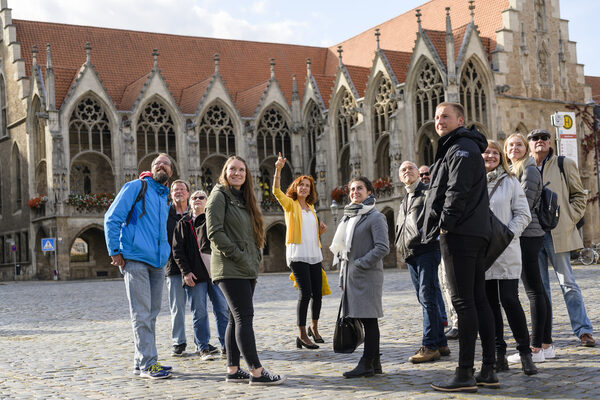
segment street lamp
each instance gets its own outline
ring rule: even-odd
[[[336,201],[334,200],[332,200],[332,202],[330,206],[332,217],[333,215],[334,227],[337,228],[337,221],[338,209],[338,205]]]

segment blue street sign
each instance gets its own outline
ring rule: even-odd
[[[55,238],[43,238],[41,243],[42,249],[43,252],[50,251],[55,251]]]

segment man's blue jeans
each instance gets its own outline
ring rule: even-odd
[[[587,315],[581,291],[575,280],[570,260],[570,252],[555,253],[551,233],[549,231],[545,234],[543,246],[539,254],[539,265],[541,274],[541,278],[551,304],[551,294],[548,267],[548,258],[553,267],[561,288],[571,323],[574,334],[578,337],[586,333],[592,334],[593,330],[591,323]],[[552,310],[550,309],[548,318],[552,319]]]
[[[408,265],[412,281],[416,291],[418,301],[422,305],[423,313],[423,334],[422,345],[433,350],[435,350],[442,346],[447,346],[447,340],[444,333],[442,317],[440,311],[440,305],[438,299],[438,290],[439,286],[438,277],[438,268],[441,259],[441,255],[440,251],[433,251],[417,256],[410,257],[406,260]]]
[[[160,311],[162,299],[162,293],[164,282],[164,269],[153,267],[145,263],[127,259],[123,272],[126,291],[129,302],[135,350],[134,363],[134,368],[146,369],[157,363],[158,357],[157,353],[155,332],[156,318]]]
[[[197,282],[194,287],[185,286],[185,290],[190,301],[193,318],[194,334],[194,341],[198,350],[203,350],[208,348],[210,337],[210,329],[207,308],[207,294],[211,301],[213,310],[217,323],[217,329],[221,348],[225,348],[225,333],[228,322],[228,308],[226,300],[220,289],[210,281],[206,282]]]
[[[181,274],[166,276],[166,285],[168,290],[171,319],[172,333],[171,333],[173,345],[180,345],[186,343],[185,324],[185,311],[187,295],[182,283],[182,276]]]

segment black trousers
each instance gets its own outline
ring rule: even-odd
[[[377,318],[360,318],[363,325],[365,334],[363,354],[363,357],[367,359],[373,359],[380,355],[380,333]]]
[[[293,262],[289,265],[293,273],[299,289],[299,296],[297,306],[297,326],[306,326],[308,306],[312,297],[312,304],[311,311],[313,320],[319,319],[322,302],[322,282],[321,263],[314,264],[310,264],[303,262]]]
[[[256,281],[252,279],[224,279],[216,282],[227,300],[229,311],[229,319],[225,337],[225,343],[227,354],[227,366],[240,366],[240,352],[250,369],[255,369],[261,367],[256,348],[255,337],[253,327],[253,318],[254,314],[253,305],[253,297]]]
[[[486,291],[487,297],[494,315],[495,333],[495,342],[497,351],[505,354],[507,346],[503,336],[503,318],[501,309],[501,305],[505,311],[508,322],[514,337],[517,343],[517,350],[522,354],[531,353],[529,335],[526,318],[518,296],[518,279],[497,280],[486,280]]]
[[[475,345],[478,331],[481,339],[483,358],[483,363],[489,365],[495,363],[495,347],[494,342],[495,336],[493,315],[486,296],[485,284],[484,257],[487,242],[484,238],[449,233],[440,235],[440,246],[451,294],[452,303],[458,315],[459,345],[459,368],[472,368],[474,364]]]
[[[532,330],[531,343],[533,347],[540,348],[542,344],[552,344],[552,339],[551,333],[552,325],[549,310],[551,310],[551,304],[542,282],[540,272],[538,257],[543,244],[544,236],[538,237],[520,237],[522,261],[522,271],[521,278],[530,303]]]

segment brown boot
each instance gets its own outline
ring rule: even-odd
[[[437,350],[433,350],[424,346],[422,346],[413,356],[409,357],[408,361],[415,363],[421,363],[425,362],[438,360],[440,357],[440,352]]]

